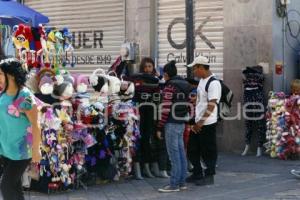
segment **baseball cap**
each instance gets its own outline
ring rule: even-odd
[[[192,67],[198,64],[203,65],[209,65],[210,63],[209,64],[209,59],[203,56],[200,56],[196,57],[192,63],[186,66],[188,67]]]

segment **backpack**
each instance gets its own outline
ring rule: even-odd
[[[206,85],[205,90],[207,93],[211,82],[215,80],[217,80],[220,82],[221,86],[221,96],[220,101],[218,105],[218,119],[219,121],[223,119],[225,117],[229,116],[230,112],[230,109],[232,105],[232,101],[234,96],[233,92],[226,86],[222,80],[219,80],[214,77],[211,77],[208,81]]]

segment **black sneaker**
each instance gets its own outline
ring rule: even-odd
[[[198,180],[195,181],[195,185],[199,186],[212,185],[214,184],[214,176],[206,176],[205,178]]]
[[[205,177],[205,181],[206,185],[213,185],[214,183],[214,177],[212,174],[211,176],[207,176]]]
[[[187,184],[180,184],[179,189],[181,190],[179,191],[184,191],[188,189],[186,185]]]
[[[173,187],[169,185],[166,186],[162,188],[158,189],[159,192],[164,193],[179,192],[180,191],[179,187]]]
[[[205,179],[203,178],[201,179],[199,179],[194,182],[196,186],[205,186],[206,184]]]
[[[198,180],[203,179],[202,177],[198,177],[194,175],[190,175],[190,176],[186,178],[186,182],[189,183],[194,183]]]

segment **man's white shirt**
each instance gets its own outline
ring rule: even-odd
[[[206,85],[209,79],[215,75],[211,75],[205,79],[200,79],[199,84],[197,90],[196,114],[195,119],[196,124],[199,120],[201,120],[207,109],[208,103],[210,100],[217,99],[217,103],[219,103],[221,96],[221,85],[219,80],[215,80],[210,83],[207,93],[205,90]],[[209,117],[204,121],[204,125],[210,125],[216,123],[218,120],[218,106],[216,105],[213,111]]]

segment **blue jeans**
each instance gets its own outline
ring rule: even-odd
[[[183,139],[183,135],[185,127],[185,124],[166,123],[165,128],[165,132],[166,144],[168,153],[171,163],[171,171],[170,186],[172,187],[176,187],[180,186],[184,184],[187,176],[187,161],[186,156]]]

